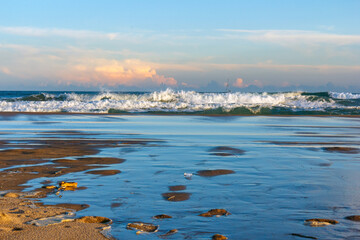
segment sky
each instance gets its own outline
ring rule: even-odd
[[[50,1],[38,0],[14,0],[1,2],[0,13],[0,90],[37,90],[86,91],[90,90],[149,91],[166,88],[179,90],[214,91],[293,91],[341,91],[360,92],[360,0],[251,0],[222,0],[184,0],[180,1],[150,0],[115,1],[73,0]]]

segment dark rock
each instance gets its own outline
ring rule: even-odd
[[[93,171],[84,172],[87,174],[91,174],[100,175],[104,176],[115,175],[119,173],[121,173],[121,171],[119,170],[91,170]]]
[[[174,234],[178,232],[178,230],[176,229],[171,229],[173,230],[170,230],[166,233],[159,236],[161,237],[166,237]]]
[[[204,177],[212,177],[222,175],[231,174],[236,173],[232,170],[222,169],[217,169],[215,170],[203,170],[197,171],[197,175]]]
[[[152,223],[136,222],[132,222],[134,223],[129,223],[126,228],[130,230],[137,230],[145,232],[157,232],[159,227],[159,226],[151,224]]]
[[[360,221],[360,215],[353,215],[345,217],[345,219],[353,221]]]
[[[121,206],[123,204],[121,203],[115,202],[111,204],[111,208],[116,208]]]
[[[360,153],[359,149],[358,148],[344,147],[324,147],[323,150],[329,152],[336,152],[340,153],[355,154]]]
[[[218,234],[216,234],[212,236],[212,240],[226,240],[229,239],[225,236]]]
[[[159,219],[172,218],[171,216],[164,214],[159,214],[161,215],[157,215],[152,218],[156,219]]]
[[[163,193],[162,196],[163,196],[165,200],[169,201],[173,201],[175,202],[180,201],[184,201],[189,199],[191,194],[190,193],[182,192],[170,192],[166,193]]]
[[[178,185],[174,186],[169,186],[169,190],[172,191],[177,191],[186,190],[186,186],[184,185]]]
[[[205,213],[199,214],[199,216],[206,217],[221,216],[226,216],[232,214],[230,213],[224,209],[212,209],[210,210],[209,211]]]
[[[215,147],[209,150],[209,153],[210,151],[212,155],[222,156],[226,156],[241,155],[245,153],[245,151],[240,149],[230,147],[222,146],[218,146],[220,147]]]

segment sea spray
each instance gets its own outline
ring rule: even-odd
[[[0,92],[0,112],[58,112],[81,113],[144,113],[179,114],[198,114],[255,115],[279,115],[283,114],[310,115],[318,114],[323,115],[358,115],[360,112],[360,94],[354,93],[321,92],[317,93],[305,92],[252,93],[248,92],[204,93],[192,91],[175,91],[171,89],[161,91],[149,92],[37,92]]]

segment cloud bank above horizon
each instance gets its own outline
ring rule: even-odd
[[[176,89],[213,90],[225,90],[227,86],[235,90],[298,89],[305,87],[320,89],[328,87],[360,91],[360,31],[339,29],[344,23],[340,17],[331,19],[324,17],[315,28],[308,22],[309,29],[291,28],[291,25],[296,27],[300,24],[293,19],[287,29],[274,19],[271,28],[260,28],[266,24],[259,22],[257,26],[245,26],[230,24],[224,21],[222,25],[214,24],[213,28],[204,27],[200,28],[200,19],[192,24],[181,27],[166,26],[166,22],[154,29],[141,22],[134,21],[136,28],[118,28],[115,23],[94,29],[85,24],[72,28],[61,26],[61,19],[52,20],[51,27],[36,23],[20,25],[21,21],[15,23],[0,26],[0,82],[3,90],[49,90],[62,89],[71,90],[109,88],[116,90],[126,89],[147,90],[169,87]],[[81,23],[81,16],[73,15],[74,23]],[[346,10],[350,11],[356,3],[348,4]],[[358,15],[353,15],[351,20],[360,20]],[[157,22],[157,18],[153,17],[149,22]],[[178,19],[171,20],[175,26]],[[245,16],[244,19],[249,19],[253,16]],[[97,10],[87,9],[89,13]],[[239,5],[233,1],[234,7]],[[191,4],[185,0],[185,5]],[[35,13],[37,9],[30,9]],[[114,18],[120,22],[123,20]]]

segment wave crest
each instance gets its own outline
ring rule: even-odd
[[[66,112],[89,113],[122,113],[126,112],[133,113],[143,113],[147,112],[152,113],[184,113],[189,114],[193,113],[212,114],[297,114],[359,114],[359,102],[360,94],[327,92],[321,93],[288,92],[282,93],[255,93],[239,92],[217,93],[201,93],[193,91],[177,91],[170,89],[148,93],[132,93],[110,92],[85,93],[81,92],[63,93],[47,93],[25,94],[16,98],[3,98],[0,101],[0,111],[5,112]]]

